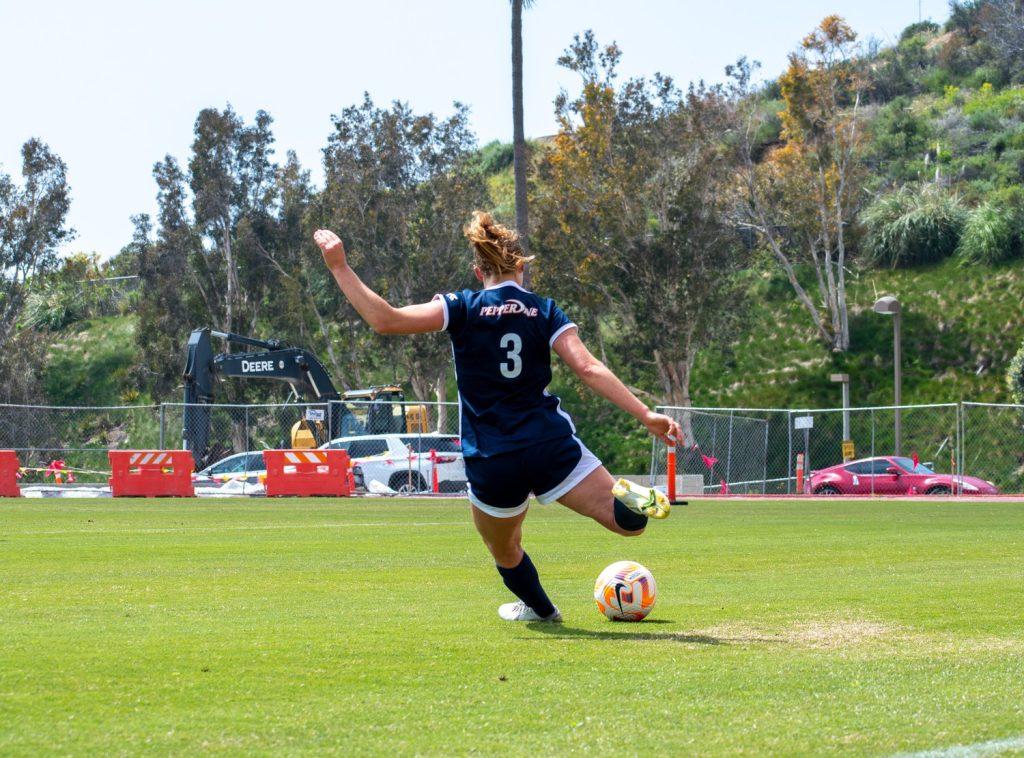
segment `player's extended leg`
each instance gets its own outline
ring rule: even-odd
[[[526,516],[526,511],[512,517],[504,518],[492,516],[475,507],[471,507],[475,526],[492,555],[505,585],[521,602],[504,604],[498,610],[502,619],[513,621],[562,621],[558,610],[551,602],[541,584],[535,567],[521,546],[522,524]]]
[[[648,521],[647,516],[633,511],[624,502],[618,502],[612,492],[616,482],[604,466],[599,466],[572,489],[557,501],[580,514],[591,518],[611,531],[624,536],[638,536],[643,533]]]

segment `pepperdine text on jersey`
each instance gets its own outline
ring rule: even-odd
[[[480,316],[500,316],[508,314],[515,315],[524,315],[530,318],[538,316],[538,308],[534,307],[526,307],[520,300],[510,299],[503,304],[498,306],[482,306],[479,313]]]

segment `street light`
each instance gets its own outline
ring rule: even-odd
[[[842,384],[843,431],[843,439],[844,443],[851,440],[850,431],[850,378],[848,374],[834,374],[830,375],[830,382]]]
[[[901,304],[895,296],[883,296],[874,302],[873,309],[876,313],[893,316],[894,332],[894,374],[895,378],[894,395],[894,403],[895,407],[894,416],[895,421],[894,428],[895,436],[894,443],[894,454],[898,457],[901,453],[901,416],[900,412],[901,398]]]

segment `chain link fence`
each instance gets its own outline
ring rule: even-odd
[[[466,475],[461,453],[458,404],[378,401],[337,401],[314,404],[196,404],[168,403],[157,406],[69,407],[0,405],[0,449],[15,449],[25,470],[24,484],[53,482],[53,463],[60,460],[80,484],[105,483],[109,470],[108,449],[192,449],[198,473],[215,484],[234,479],[255,484],[263,470],[262,450],[293,447],[330,447],[348,450],[366,486],[377,491],[432,492],[436,470],[439,491],[453,493],[466,491]]]
[[[42,482],[46,477],[46,471],[54,461],[63,460],[67,466],[79,470],[75,477],[84,482],[105,482],[109,465],[106,452],[111,449],[154,448],[161,446],[161,413],[160,406],[62,407],[17,405],[0,405],[0,449],[14,449],[25,469],[25,483]]]
[[[962,490],[964,474],[993,481],[1002,493],[1024,493],[1021,418],[1020,407],[963,403],[836,409],[723,409],[665,407],[658,409],[679,421],[683,437],[676,450],[677,492],[688,494],[795,494],[801,491],[813,492],[827,486],[814,472],[853,461],[886,456],[916,460],[935,473],[946,476],[945,484],[928,483],[931,492]],[[850,494],[894,494],[887,463],[860,466],[861,471],[839,489]],[[651,482],[656,485],[665,484],[667,448],[656,440],[652,451]],[[901,483],[912,487],[908,478]],[[797,473],[802,464],[803,477]]]
[[[26,483],[43,482],[53,461],[62,459],[82,483],[105,482],[108,449],[180,448],[186,445],[196,453],[197,470],[222,468],[227,475],[259,472],[262,450],[289,447],[295,438],[307,446],[344,448],[357,463],[365,486],[369,491],[431,492],[436,470],[440,492],[464,492],[465,472],[461,454],[458,403],[348,401],[313,404],[191,405],[176,403],[149,406],[79,407],[0,405],[0,448],[15,450],[26,469]],[[804,469],[803,491],[814,491],[822,484],[813,472],[851,461],[885,456],[915,459],[952,483],[952,491],[963,491],[965,475],[992,482],[1002,494],[1024,494],[1024,405],[966,403],[839,409],[659,408],[679,421],[684,436],[677,448],[677,492],[692,494],[796,494],[799,490],[797,468],[801,455]],[[892,483],[883,469],[869,473],[863,466],[856,485],[867,494],[886,494]],[[657,440],[652,449],[650,477],[653,484],[665,485],[667,449]]]
[[[961,408],[961,425],[960,436],[963,461],[963,473],[991,481],[1001,492],[1014,493],[1024,493],[1024,405],[988,404],[964,402]]]

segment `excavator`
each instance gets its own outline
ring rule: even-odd
[[[290,385],[293,399],[328,404],[330,419],[302,419],[291,427],[291,447],[298,449],[317,447],[327,442],[329,437],[392,433],[427,432],[427,409],[421,405],[407,405],[401,388],[392,384],[339,393],[322,363],[312,352],[276,339],[265,340],[200,327],[190,334],[184,373],[184,412],[183,435],[184,448],[192,451],[198,466],[208,464],[211,413],[214,395],[214,379],[227,377],[281,381]],[[231,343],[249,346],[259,350],[239,353],[214,353],[212,337]],[[358,408],[344,401],[362,401]]]

